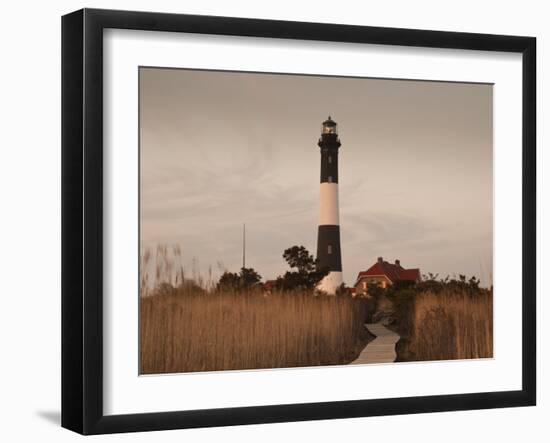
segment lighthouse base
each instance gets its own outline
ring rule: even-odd
[[[342,285],[343,281],[342,271],[332,271],[325,277],[321,281],[317,286],[316,289],[328,293],[326,294],[334,295],[339,287]]]

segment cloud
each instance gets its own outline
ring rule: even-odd
[[[141,240],[144,245],[180,243],[188,267],[195,256],[204,270],[220,261],[233,271],[241,266],[242,223],[247,223],[247,261],[266,278],[275,277],[287,268],[281,256],[284,248],[301,243],[315,254],[318,217],[319,181],[319,149],[316,145],[321,121],[330,113],[339,123],[342,146],[340,154],[340,197],[343,264],[345,281],[352,283],[358,271],[368,268],[379,254],[390,259],[400,258],[405,265],[442,273],[478,273],[480,260],[488,270],[492,268],[492,87],[487,85],[229,73],[182,70],[147,69],[142,72],[141,111]],[[324,91],[337,91],[336,97]]]

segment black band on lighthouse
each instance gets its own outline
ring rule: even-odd
[[[338,150],[321,149],[321,172],[320,183],[338,183]]]
[[[318,228],[317,257],[319,261],[318,265],[319,269],[327,268],[332,272],[341,272],[342,270],[340,242],[340,227],[337,225],[320,225]]]
[[[321,149],[321,183],[338,183],[338,150],[341,144],[336,133],[331,133],[327,134],[323,134],[319,140],[318,145]]]

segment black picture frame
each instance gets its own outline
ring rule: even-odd
[[[83,9],[64,16],[62,20],[62,426],[83,434],[95,434],[342,418],[510,407],[535,405],[536,397],[536,38],[526,37],[402,29],[207,16]],[[298,404],[289,404],[122,415],[103,415],[103,344],[102,340],[103,310],[102,286],[103,280],[103,30],[108,28],[309,40],[509,52],[522,54],[523,77],[522,86],[523,230],[522,235],[522,389],[516,391],[492,392]]]

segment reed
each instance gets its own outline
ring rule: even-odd
[[[493,357],[493,302],[492,291],[487,290],[475,295],[448,291],[438,293],[426,292],[417,295],[412,314],[412,330],[408,342],[408,351],[414,360],[438,360],[488,358]]]
[[[368,336],[363,326],[367,315],[365,301],[348,297],[316,296],[309,293],[272,293],[267,295],[259,292],[244,293],[198,291],[189,285],[163,295],[158,294],[140,298],[140,370],[142,374],[292,367],[347,364],[356,358],[367,342]]]

